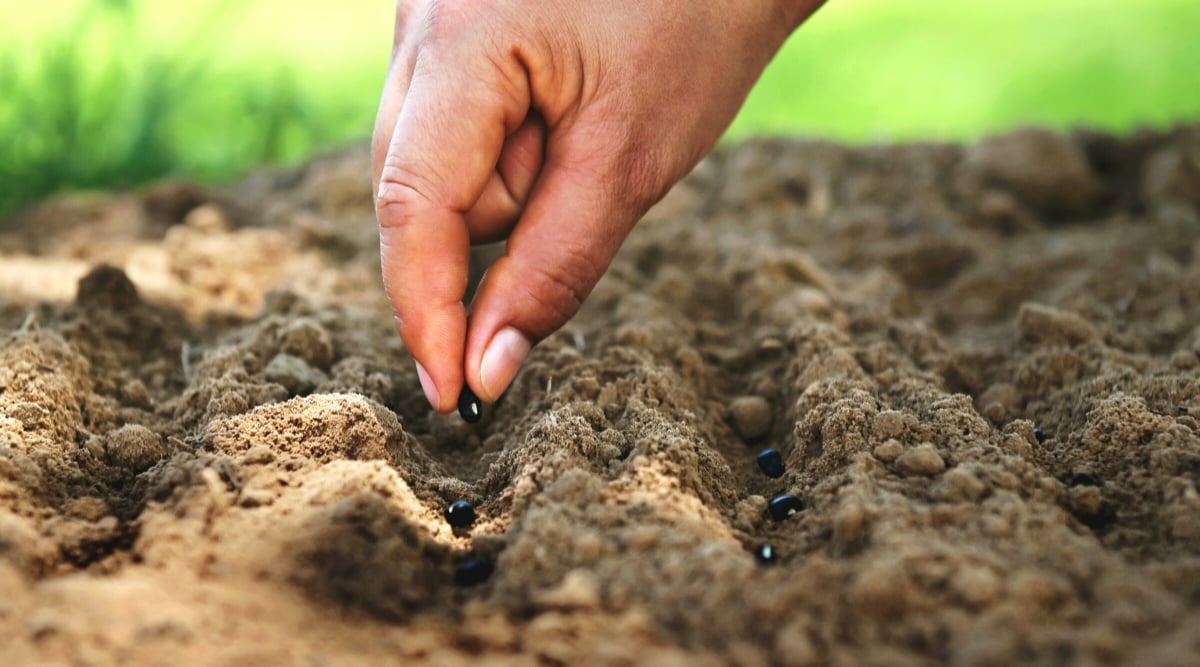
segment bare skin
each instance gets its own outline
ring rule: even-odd
[[[398,331],[416,360],[422,388],[434,409],[450,412],[465,381],[483,401],[493,402],[509,385],[531,347],[566,323],[578,310],[639,218],[707,153],[731,121],[751,87],[788,35],[821,5],[824,0],[643,0],[625,3],[578,0],[514,0],[486,2],[459,0],[399,0],[392,58],[372,140],[374,179],[385,288],[395,313]],[[469,245],[507,239],[506,253],[489,266],[469,310],[461,303],[467,288]]]

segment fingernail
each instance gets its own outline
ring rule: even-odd
[[[423,391],[430,404],[436,409],[440,409],[440,395],[435,384],[420,362],[414,360],[419,380]]]
[[[531,348],[531,343],[522,333],[511,327],[505,327],[496,333],[484,353],[480,367],[481,381],[488,400],[496,400],[512,381]]]

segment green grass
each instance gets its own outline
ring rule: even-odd
[[[390,26],[377,26],[369,50],[338,22],[333,2],[305,17],[287,13],[286,3],[268,0],[249,6],[229,1],[192,5],[115,0],[51,0],[44,6],[6,7],[9,21],[0,20],[0,207],[0,213],[58,190],[126,187],[174,173],[210,181],[230,178],[258,164],[296,161],[321,148],[368,134],[390,44]],[[377,2],[379,21],[390,23],[390,9]],[[315,46],[304,35],[320,34]]]
[[[1182,119],[1200,119],[1200,2],[1189,0],[1077,0],[984,2],[980,0],[833,0],[793,36],[759,83],[730,132],[735,136],[757,133],[812,133],[851,141],[916,138],[968,139],[1031,122],[1063,128],[1081,124],[1120,132],[1142,125],[1163,126]]]
[[[176,3],[129,0],[45,0],[39,3],[7,3],[0,11],[0,212],[60,189],[125,187],[173,173],[209,180],[228,179],[257,164],[298,161],[318,149],[368,136],[390,46],[393,0],[265,0]],[[1200,117],[1200,38],[1200,3],[1193,0],[1011,0],[1002,3],[973,0],[833,0],[793,36],[756,88],[727,136],[803,133],[856,142],[908,138],[968,139],[1021,124],[1085,125],[1118,131]]]

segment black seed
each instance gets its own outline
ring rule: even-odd
[[[782,455],[777,450],[771,449],[766,449],[757,456],[757,463],[763,473],[772,478],[778,478],[784,475],[785,469]]]
[[[1043,431],[1040,427],[1034,427],[1033,434],[1036,440],[1039,444],[1044,442],[1047,437]]]
[[[473,392],[468,385],[464,384],[457,403],[458,410],[461,417],[464,421],[473,424],[479,422],[482,416],[482,403],[479,399]]]
[[[1069,486],[1075,487],[1082,486],[1097,486],[1097,481],[1094,476],[1086,472],[1075,472],[1070,478],[1068,482]]]
[[[1102,502],[1099,511],[1094,514],[1076,517],[1085,525],[1093,530],[1101,530],[1115,523],[1117,519],[1115,510],[1108,502]]]
[[[447,521],[452,527],[459,528],[466,528],[473,524],[476,519],[476,513],[471,503],[465,500],[459,500],[450,504],[445,510],[444,515]]]
[[[804,503],[798,498],[791,495],[780,495],[772,499],[769,503],[768,510],[772,518],[776,521],[782,521],[788,518],[804,509]]]
[[[755,547],[753,551],[756,560],[759,564],[767,566],[776,564],[777,560],[777,556],[772,546],[765,542]]]
[[[455,583],[460,586],[472,586],[480,584],[486,581],[494,571],[494,567],[493,563],[487,560],[479,559],[473,559],[464,563],[457,568],[454,575]]]
[[[1189,415],[1189,407],[1185,405],[1178,405],[1177,408],[1177,413],[1180,415]]]

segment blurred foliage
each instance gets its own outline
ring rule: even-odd
[[[330,3],[325,0],[198,0],[192,3],[152,3],[147,0],[42,0],[38,3],[7,3],[0,11],[0,212],[59,190],[126,187],[171,174],[215,181],[230,178],[258,164],[298,161],[322,148],[368,136],[386,64],[394,0]],[[753,134],[812,134],[850,141],[924,138],[965,140],[1027,122],[1062,127],[1082,124],[1115,131],[1200,118],[1200,38],[1200,3],[1195,0],[1011,0],[1001,3],[948,0],[833,0],[795,34],[765,73],[727,136],[735,139]]]
[[[238,10],[232,0],[214,4],[183,34],[174,34],[167,49],[148,37],[137,0],[86,0],[68,24],[46,34],[31,51],[0,53],[0,138],[0,213],[62,189],[124,188],[169,175],[183,174],[204,179],[220,179],[260,164],[300,158],[334,135],[328,116],[321,116],[311,90],[301,89],[290,66],[220,68],[212,58],[220,46],[215,38]]]
[[[848,141],[922,139],[968,140],[1025,123],[1062,128],[1084,125],[1115,132],[1129,131],[1141,125],[1164,126],[1183,120],[1200,120],[1200,3],[1195,0],[1008,0],[1004,3],[969,0],[832,0],[795,33],[765,73],[731,129],[730,135],[810,133]]]

